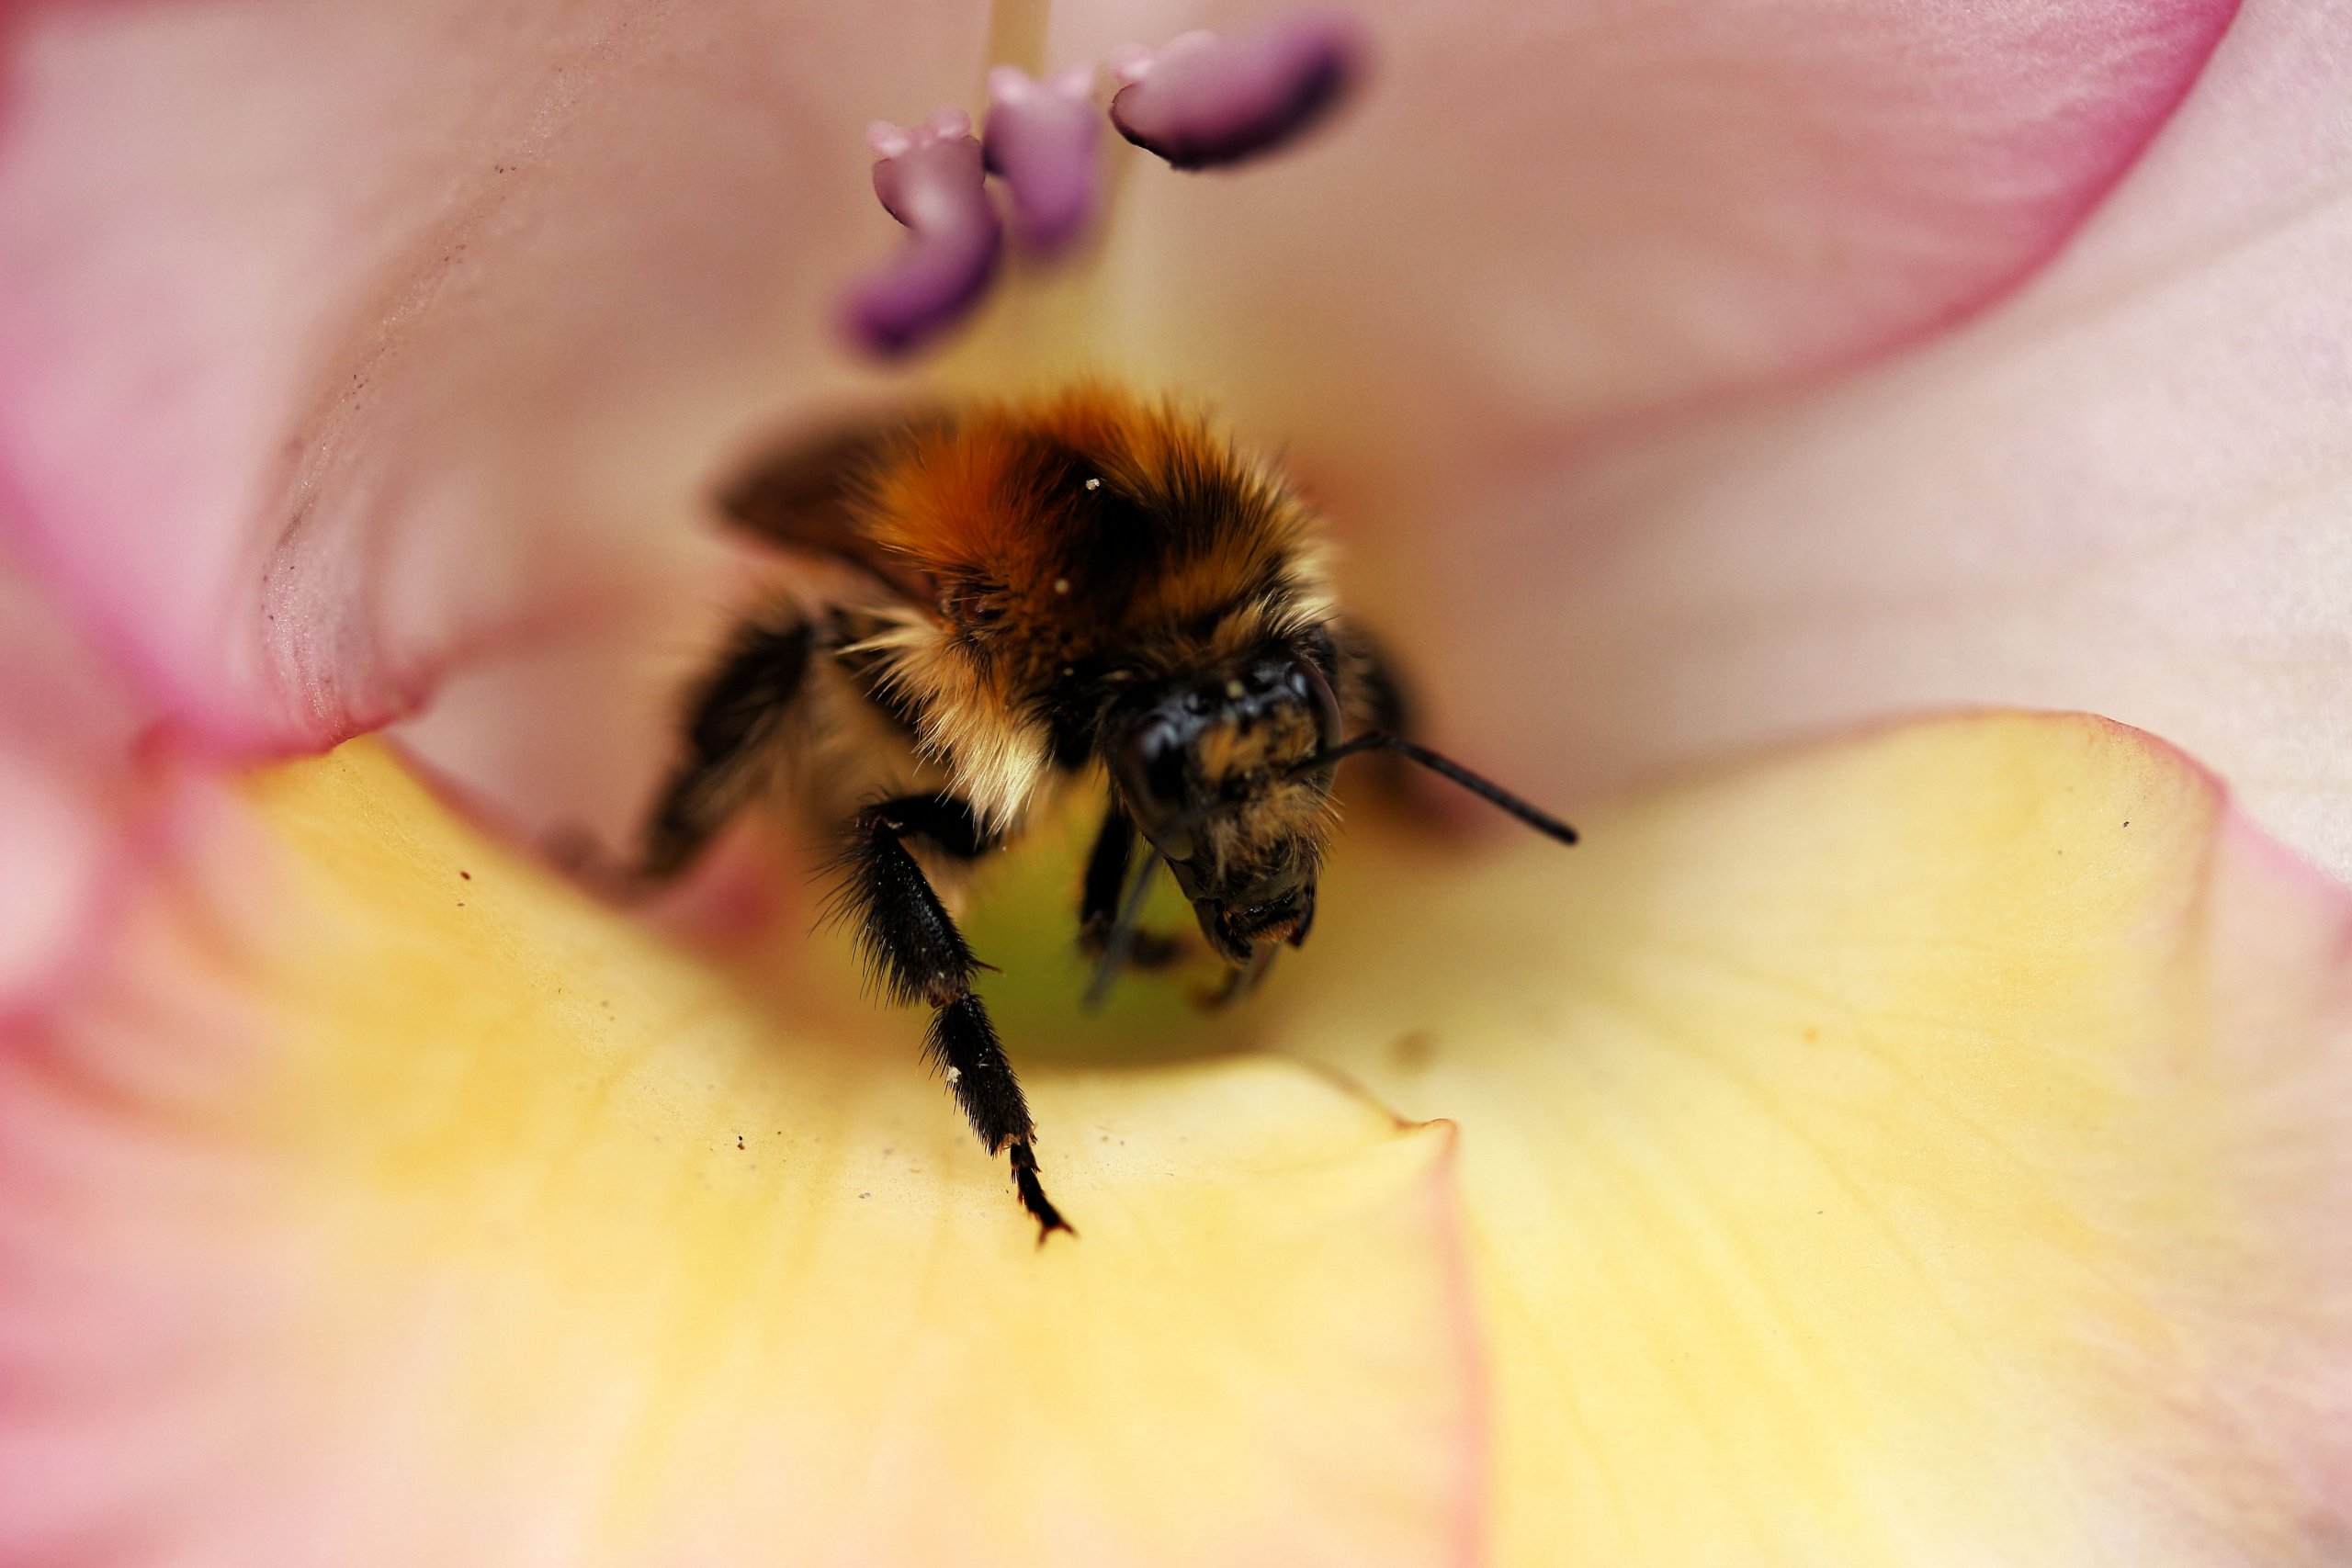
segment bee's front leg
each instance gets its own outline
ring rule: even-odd
[[[1023,1095],[971,981],[980,965],[904,840],[918,836],[956,858],[972,859],[994,848],[968,803],[951,795],[903,796],[865,807],[854,818],[841,858],[842,914],[852,921],[857,945],[889,999],[900,1003],[927,1002],[934,1010],[926,1043],[927,1055],[943,1069],[961,1109],[989,1153],[1006,1152],[1022,1203],[1040,1227],[1040,1242],[1053,1231],[1070,1229],[1043,1190],[1034,1149],[1035,1127]]]
[[[1088,861],[1082,883],[1079,916],[1079,941],[1081,952],[1090,959],[1100,959],[1107,949],[1129,873],[1136,835],[1132,819],[1115,800],[1108,806]],[[1130,936],[1125,967],[1147,971],[1164,968],[1182,953],[1182,941],[1162,933],[1138,930]]]

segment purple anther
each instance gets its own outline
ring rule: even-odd
[[[987,168],[1003,180],[1011,194],[1014,229],[1024,247],[1042,255],[1063,249],[1084,232],[1095,209],[1101,117],[1092,101],[1093,69],[1082,64],[1040,81],[1008,64],[991,69],[987,79],[989,103],[983,144]]]
[[[858,341],[880,355],[903,354],[965,317],[984,296],[1001,257],[1001,224],[985,188],[981,144],[972,136],[968,114],[947,107],[911,130],[878,121],[868,128],[868,141],[878,156],[873,175],[876,192],[885,209],[910,230],[910,240],[896,257],[853,287],[843,311],[848,329]]]
[[[1230,164],[1276,149],[1306,130],[1339,103],[1362,74],[1370,52],[1361,27],[1342,13],[1310,13],[1284,20],[1261,31],[1227,38],[1206,33],[1186,34],[1157,51],[1126,49],[1111,57],[1112,71],[1125,85],[1111,102],[1110,117],[1123,136],[1181,169],[1200,169]]]

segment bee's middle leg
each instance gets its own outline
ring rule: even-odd
[[[1023,1094],[972,982],[979,964],[905,841],[916,836],[959,860],[975,858],[994,848],[968,803],[951,795],[909,795],[866,807],[855,814],[842,858],[842,900],[859,948],[891,1001],[928,1003],[933,1010],[925,1052],[944,1072],[959,1106],[989,1153],[1006,1152],[1022,1203],[1046,1235],[1069,1227],[1043,1191],[1034,1148],[1035,1126]]]

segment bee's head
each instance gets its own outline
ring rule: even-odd
[[[1332,770],[1299,767],[1337,741],[1339,707],[1329,680],[1308,657],[1286,646],[1273,646],[1131,693],[1111,712],[1102,740],[1118,795],[1144,835],[1169,862],[1212,947],[1231,963],[1244,963],[1259,942],[1303,942],[1313,918],[1317,875],[1329,828]]]

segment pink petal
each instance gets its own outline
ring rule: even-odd
[[[1378,578],[1456,722],[1489,737],[1494,764],[1577,794],[1658,767],[1867,716],[1980,700],[2087,707],[2154,729],[2190,748],[2230,777],[2256,818],[2341,876],[2352,870],[2352,206],[2344,105],[2352,101],[2352,18],[2339,7],[2253,5],[2167,134],[2060,265],[1999,311],[1917,357],[1821,391],[1636,434],[1604,453],[1531,449],[1488,468],[1433,466],[1413,508],[1386,513]],[[1532,705],[1524,685],[1493,678],[1531,654],[1569,677]],[[1476,527],[1476,547],[1428,519]]]
[[[116,907],[140,863],[148,769],[134,753],[146,715],[57,613],[0,549],[0,1021],[34,1011],[67,990],[102,953]]]
[[[2233,0],[2068,0],[2022,6],[1937,6],[1890,0],[1611,0],[1558,8],[1497,4],[1377,6],[1363,12],[1385,64],[1356,117],[1295,159],[1228,185],[1137,180],[1117,231],[1136,317],[1114,329],[1164,375],[1236,400],[1249,419],[1312,433],[1355,497],[1425,473],[1446,476],[1589,436],[1605,423],[1847,367],[1937,331],[2003,292],[2048,259],[2130,164],[2191,84],[2236,7]],[[1081,10],[1054,32],[1057,51],[1111,42],[1114,19]]]
[[[189,0],[179,5],[40,7],[12,28],[12,79],[0,165],[0,506],[31,558],[185,723],[228,748],[311,746],[414,708],[446,668],[561,618],[594,619],[616,598],[690,603],[707,592],[713,560],[695,507],[714,453],[748,414],[841,380],[825,304],[861,255],[887,250],[890,226],[863,191],[860,129],[876,115],[910,115],[967,88],[986,35],[984,6],[937,0],[877,28],[855,7],[720,3],[651,12],[620,3],[314,7],[281,0]]]

